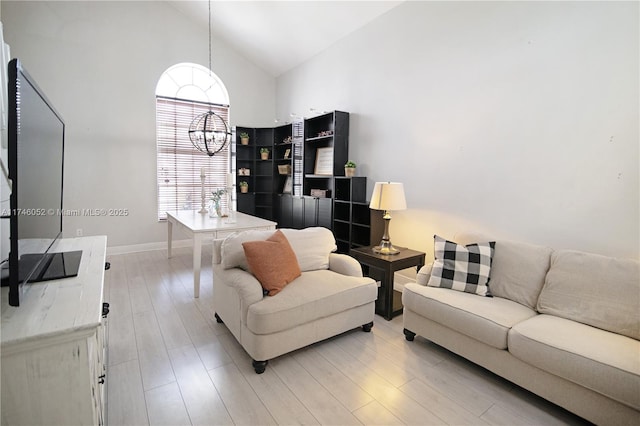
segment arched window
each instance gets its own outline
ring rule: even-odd
[[[201,202],[201,171],[205,172],[205,188],[207,200],[210,198],[211,192],[227,186],[227,174],[230,169],[230,150],[228,145],[212,158],[194,148],[188,136],[189,125],[196,116],[211,110],[219,115],[229,124],[229,99],[227,91],[223,83],[213,72],[202,66],[190,63],[180,63],[169,68],[161,76],[156,87],[157,170],[158,220],[166,219],[166,211],[186,209],[199,209]],[[223,197],[222,206],[227,208],[227,197]]]

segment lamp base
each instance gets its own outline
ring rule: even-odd
[[[394,255],[399,253],[401,251],[393,247],[393,246],[389,240],[382,240],[380,244],[380,245],[373,247],[372,250],[375,253],[385,255]]]

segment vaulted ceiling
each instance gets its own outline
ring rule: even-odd
[[[211,1],[212,34],[222,39],[247,58],[272,75],[277,76],[295,67],[324,50],[339,40],[402,3],[402,1]],[[209,1],[199,1],[169,0],[168,3],[206,29],[209,21]]]

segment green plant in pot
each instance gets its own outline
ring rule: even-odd
[[[249,134],[246,132],[241,132],[240,135],[241,144],[244,145],[248,145],[249,143]]]
[[[249,186],[247,181],[240,181],[239,184],[238,183],[241,193],[246,193],[248,192],[248,188]]]
[[[261,158],[262,160],[266,160],[269,158],[269,154],[270,150],[267,148],[261,148],[260,150]]]
[[[350,177],[356,176],[355,175],[356,167],[356,163],[350,160],[344,165],[345,171],[345,176]]]

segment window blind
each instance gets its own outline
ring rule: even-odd
[[[201,169],[205,170],[205,192],[207,204],[211,197],[211,192],[228,186],[226,180],[229,169],[229,144],[212,158],[194,148],[189,138],[188,131],[190,124],[197,115],[212,111],[219,115],[229,124],[229,106],[158,96],[156,100],[157,156],[157,178],[158,220],[166,220],[166,211],[189,209],[199,209],[201,205]],[[227,207],[227,197],[223,195],[221,204],[223,208]]]

